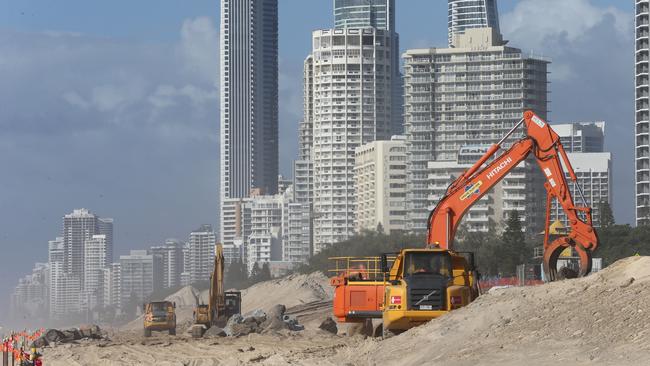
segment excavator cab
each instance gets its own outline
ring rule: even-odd
[[[241,291],[226,291],[225,294],[225,316],[228,318],[235,314],[241,314]]]

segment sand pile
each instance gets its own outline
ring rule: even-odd
[[[333,289],[329,284],[329,280],[323,273],[318,272],[307,275],[299,275],[295,274],[279,279],[259,283],[247,289],[242,291],[242,310],[244,313],[258,309],[268,311],[278,304],[282,304],[289,308],[300,305],[327,300],[331,300],[333,295]]]
[[[482,296],[469,306],[400,335],[384,341],[368,341],[358,349],[340,353],[333,359],[358,364],[419,365],[423,364],[466,365],[527,365],[550,364],[579,365],[633,365],[646,364],[650,356],[650,343],[646,340],[650,334],[650,257],[632,257],[620,261],[601,272],[581,279],[562,281],[535,287],[501,289]]]
[[[259,283],[242,291],[242,312],[247,313],[259,309],[268,312],[275,306],[279,304],[285,305],[289,312],[300,318],[303,314],[294,314],[301,306],[310,305],[321,305],[314,310],[319,313],[327,310],[333,295],[333,290],[329,283],[329,279],[320,272],[307,275],[292,275],[279,279]],[[176,306],[177,323],[181,331],[187,329],[192,322],[193,310],[196,305],[196,299],[198,295],[199,302],[204,304],[208,302],[209,291],[199,291],[191,286],[187,286],[166,298],[165,300],[175,302]],[[126,330],[135,330],[142,329],[144,319],[140,316],[119,329]],[[309,306],[315,308],[317,306]]]

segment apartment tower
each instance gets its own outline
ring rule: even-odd
[[[434,196],[430,173],[439,168],[450,170],[451,166],[436,166],[440,162],[463,164],[459,159],[459,151],[463,148],[495,143],[520,121],[525,110],[532,109],[544,119],[547,114],[547,60],[526,56],[518,49],[504,46],[501,36],[496,30],[489,28],[473,28],[458,36],[456,47],[443,49],[434,48],[409,50],[404,54],[405,68],[405,122],[407,153],[407,197],[408,213],[407,228],[411,231],[425,231],[427,227],[427,217],[439,198]],[[544,195],[542,182],[534,182],[537,167],[528,163],[524,163],[519,167],[525,169],[510,178],[506,194],[511,202],[501,206],[505,211],[518,210],[524,219],[524,224],[534,228],[540,226],[538,214]],[[524,132],[521,128],[506,142],[506,148],[513,141],[522,137]],[[447,173],[447,181],[453,178]]]
[[[635,25],[636,38],[635,71],[635,118],[636,138],[635,167],[636,171],[635,180],[636,221],[637,225],[645,225],[650,224],[650,123],[649,64],[650,51],[649,38],[650,0],[636,0]]]
[[[229,198],[247,197],[252,189],[260,189],[266,194],[275,194],[277,190],[278,166],[278,0],[221,0],[220,57],[220,131],[221,145],[220,178],[221,202]]]
[[[479,28],[484,28],[488,27],[492,28],[500,34],[497,4],[497,0],[448,0],[448,37],[449,47],[454,47],[458,36],[464,33],[466,29]]]

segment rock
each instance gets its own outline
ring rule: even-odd
[[[279,304],[271,308],[267,314],[267,317],[273,317],[282,318],[286,311],[286,309],[285,305]]]
[[[45,332],[44,336],[47,340],[49,343],[62,342],[66,339],[66,336],[60,331],[56,329],[50,329]]]
[[[33,348],[42,348],[49,345],[48,339],[44,337],[46,336],[42,336],[34,340],[34,341],[31,346]]]
[[[81,333],[82,338],[97,339],[101,339],[102,337],[101,330],[99,326],[95,325],[90,325],[92,326],[88,326],[80,327],[79,329],[80,335]]]
[[[70,328],[70,329],[62,331],[66,339],[66,341],[69,340],[78,340],[82,339],[82,336],[79,330],[75,328]]]
[[[321,329],[328,332],[333,334],[337,334],[338,332],[338,328],[336,322],[330,317],[328,317],[320,324],[319,329]]]
[[[206,337],[223,337],[227,336],[227,335],[223,328],[213,326],[206,331],[203,336]]]

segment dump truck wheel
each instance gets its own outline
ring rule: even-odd
[[[396,334],[394,332],[389,329],[386,328],[384,324],[383,323],[381,327],[382,331],[382,340],[384,340],[392,337]]]
[[[149,329],[146,329],[145,327],[144,332],[144,337],[151,337],[152,333],[153,332]]]

